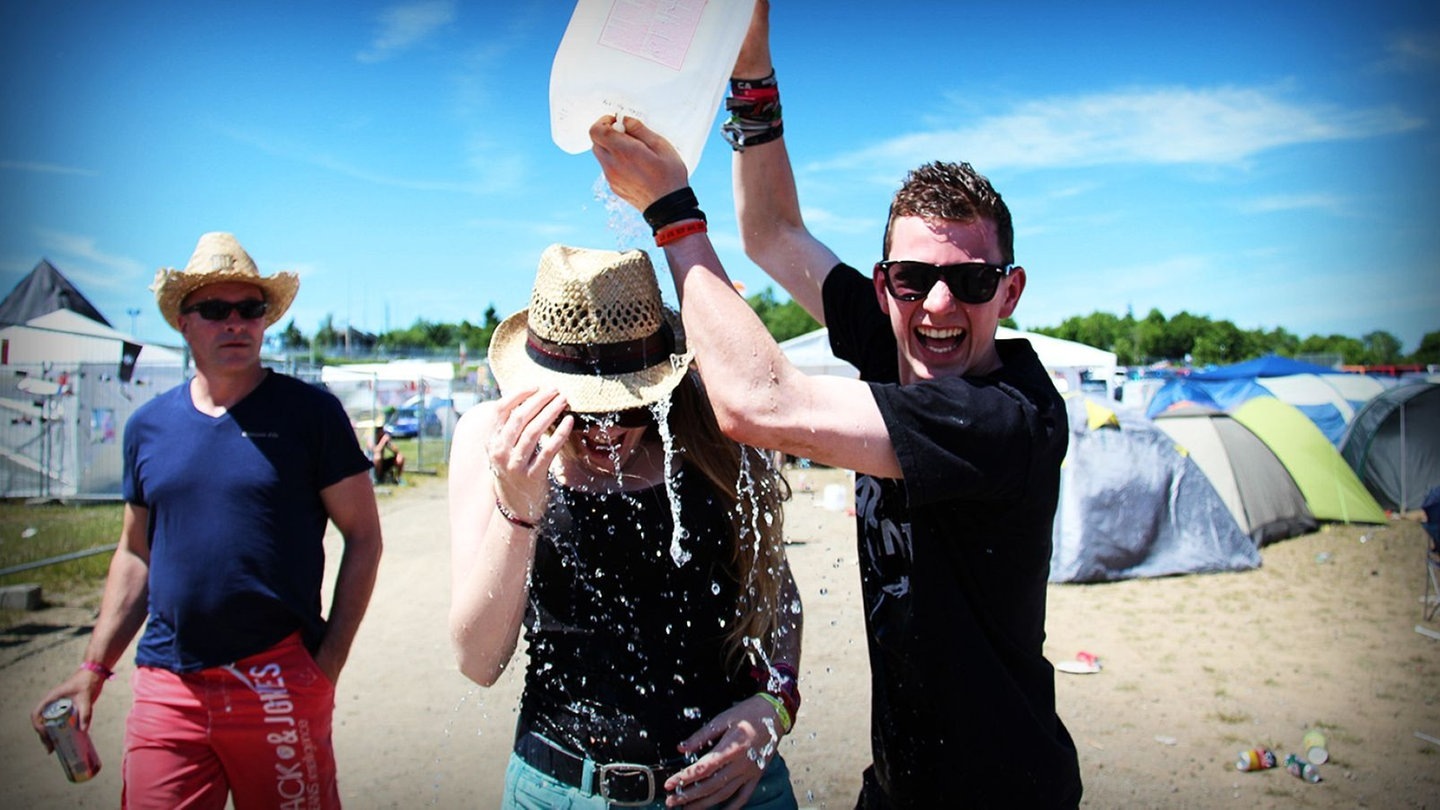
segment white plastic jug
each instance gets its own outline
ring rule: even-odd
[[[572,155],[591,150],[588,128],[601,116],[610,114],[638,119],[673,143],[690,171],[694,171],[715,118],[752,15],[753,0],[579,0],[553,61],[550,84],[551,135],[557,145]]]

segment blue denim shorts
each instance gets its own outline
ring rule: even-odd
[[[506,781],[502,807],[508,810],[608,810],[609,804],[599,794],[587,794],[534,768],[512,753],[506,772]],[[771,759],[745,807],[751,810],[798,810],[788,768],[783,758],[776,753]],[[653,804],[643,806],[642,810],[665,810],[664,795],[659,795]]]

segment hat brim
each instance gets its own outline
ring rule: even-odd
[[[199,288],[212,284],[228,282],[250,284],[261,289],[268,305],[265,322],[267,328],[280,320],[293,302],[299,287],[299,275],[290,271],[283,271],[267,277],[227,269],[204,273],[186,272],[171,268],[158,270],[151,289],[155,291],[158,308],[165,319],[175,330],[180,331],[179,317],[181,305],[187,296]]]
[[[683,331],[678,314],[667,308],[663,314],[678,338],[680,353],[671,354],[669,361],[632,373],[604,376],[596,374],[571,374],[545,368],[533,362],[526,350],[529,308],[512,315],[495,328],[488,352],[490,371],[503,393],[527,387],[553,387],[563,395],[572,411],[583,413],[605,413],[645,406],[663,399],[684,379],[694,354],[683,350]]]

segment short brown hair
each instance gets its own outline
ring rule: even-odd
[[[912,216],[928,220],[945,220],[968,222],[983,219],[991,221],[995,227],[1004,265],[1014,263],[1014,230],[1010,212],[1000,195],[987,178],[975,171],[969,163],[954,163],[935,161],[911,170],[893,197],[885,230],[882,257],[889,259],[893,223],[897,217]]]

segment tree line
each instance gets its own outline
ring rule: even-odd
[[[1142,366],[1166,361],[1196,365],[1229,364],[1265,355],[1339,357],[1341,364],[1376,366],[1415,364],[1440,364],[1440,331],[1425,334],[1415,352],[1406,354],[1398,337],[1379,329],[1358,338],[1338,334],[1301,337],[1282,328],[1243,330],[1228,320],[1215,320],[1183,311],[1169,318],[1154,308],[1144,318],[1100,312],[1070,317],[1055,327],[1034,327],[1030,331],[1115,352],[1119,365]],[[483,357],[500,318],[493,304],[486,309],[478,324],[465,319],[457,324],[418,320],[408,327],[363,337],[367,355],[394,356],[464,352],[469,358]],[[820,324],[792,300],[779,302],[772,287],[746,298],[777,342],[811,332]],[[334,327],[333,316],[326,316],[313,336],[307,338],[292,320],[275,337],[281,349],[287,351],[309,351],[319,357],[343,355],[356,333]],[[1018,329],[1013,318],[1006,318],[1002,324]]]

